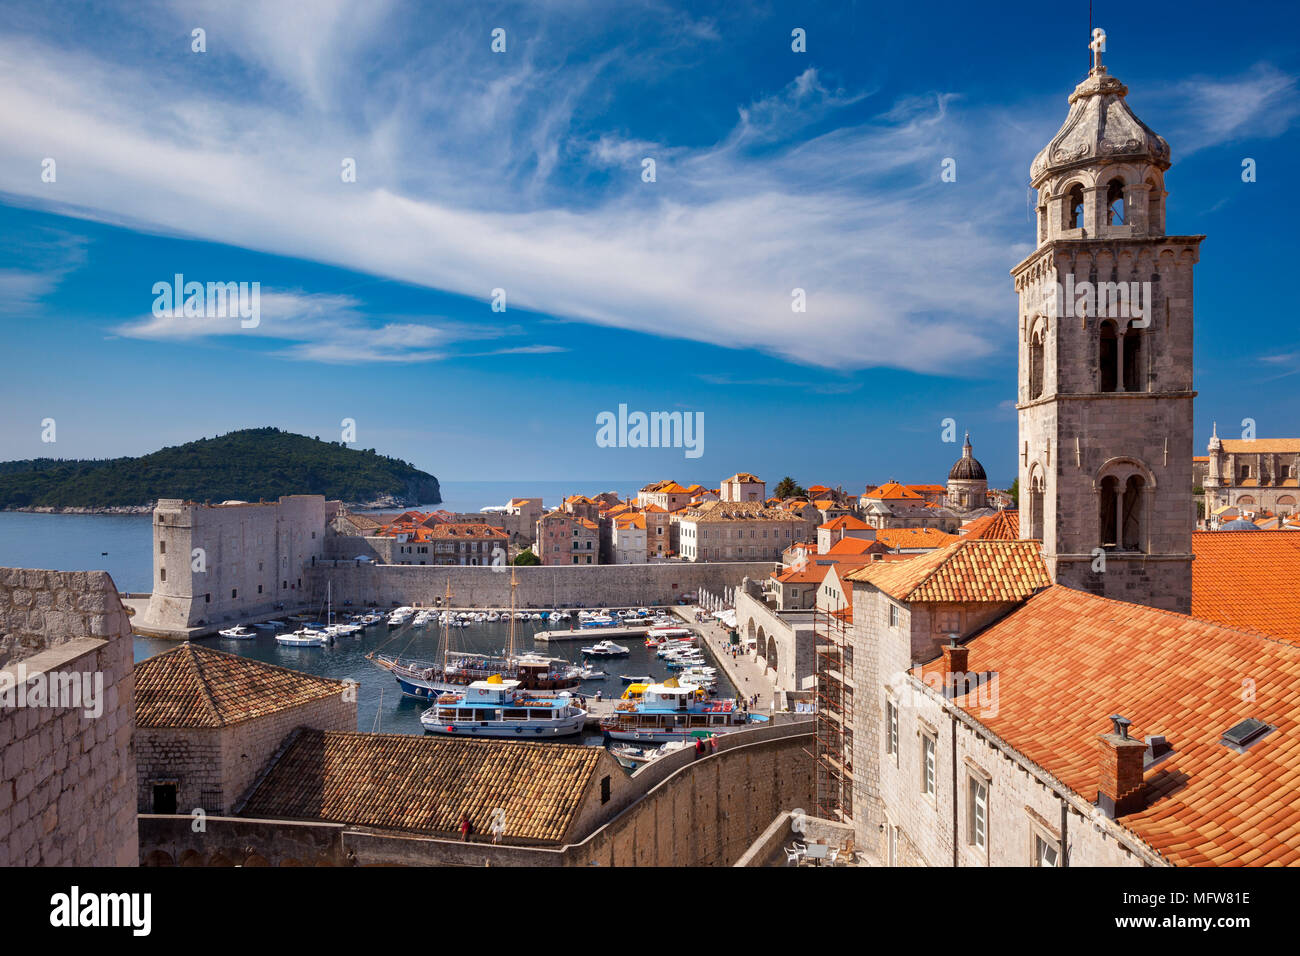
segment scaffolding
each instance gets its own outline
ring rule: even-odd
[[[817,813],[821,818],[851,822],[853,817],[853,719],[852,646],[849,639],[851,608],[841,608],[832,611],[816,609],[813,617],[816,654],[816,690],[815,755]]]

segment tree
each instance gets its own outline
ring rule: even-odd
[[[517,566],[533,566],[540,565],[541,562],[537,555],[530,549],[526,549],[518,554],[512,563]]]
[[[1012,500],[1012,508],[1018,509],[1019,495],[1019,480],[1018,476],[1013,482],[1008,491],[1008,493]]]
[[[794,497],[806,497],[808,493],[806,489],[801,486],[797,485],[792,477],[786,476],[780,480],[773,492],[774,497],[782,500]]]

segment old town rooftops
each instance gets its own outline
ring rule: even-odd
[[[590,791],[597,770],[606,775],[619,768],[602,748],[552,742],[536,743],[310,730],[303,729],[288,743],[238,812],[245,817],[322,820],[376,828],[448,835],[456,834],[464,813],[478,834],[488,833],[494,811],[501,810],[507,839],[559,843],[568,835]]]
[[[712,501],[695,505],[679,513],[681,520],[691,522],[721,522],[755,520],[772,520],[788,522],[797,522],[802,520],[785,509],[769,508],[764,502],[744,502]]]
[[[1300,865],[1300,683],[1300,648],[1269,638],[1217,626],[1186,615],[1104,598],[1053,585],[967,641],[967,672],[990,675],[978,690],[954,702],[1008,745],[1089,801],[1096,799],[1099,773],[1099,736],[1110,731],[1109,714],[1121,714],[1131,721],[1129,737],[1165,736],[1171,754],[1145,769],[1141,808],[1119,816],[1119,822],[1165,858],[1178,865]],[[1247,718],[1256,718],[1272,729],[1243,749],[1225,745],[1225,733]],[[943,671],[941,658],[921,668],[928,676]],[[996,699],[996,714],[986,705]]]
[[[341,681],[318,677],[186,642],[171,650],[135,664],[135,725],[142,727],[175,728],[213,728],[227,726],[282,711],[318,699],[342,694],[346,685]]]
[[[847,575],[846,580],[871,584],[895,599],[911,602],[969,603],[978,602],[1016,602],[1051,584],[1038,542],[1029,541],[960,541],[904,562],[874,563]]]

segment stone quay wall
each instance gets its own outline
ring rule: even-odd
[[[739,585],[745,577],[764,578],[772,571],[773,562],[748,562],[740,563],[696,563],[571,566],[530,566],[516,568],[517,606],[544,608],[581,603],[589,607],[671,605],[684,595],[696,595],[701,587],[715,592]],[[510,603],[510,568],[447,566],[369,565],[352,561],[319,561],[305,573],[314,602],[323,603],[329,582],[335,607],[347,599],[357,606],[373,602],[381,607],[418,604],[430,605],[444,596],[449,580],[454,607],[508,607]]]
[[[0,866],[120,866],[138,863],[133,730],[133,655],[130,623],[108,573],[0,569],[0,750]],[[80,689],[73,695],[73,679]]]

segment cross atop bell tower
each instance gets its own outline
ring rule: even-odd
[[[1042,540],[1044,557],[1057,583],[1124,600],[1188,613],[1191,601],[1191,533],[1196,519],[1192,492],[1192,278],[1202,236],[1166,236],[1164,174],[1170,167],[1169,144],[1140,120],[1126,102],[1128,89],[1101,63],[1107,37],[1101,28],[1092,30],[1090,74],[1072,91],[1066,122],[1031,164],[1031,185],[1038,191],[1037,249],[1011,271],[1019,297],[1019,467],[1022,537]]]

